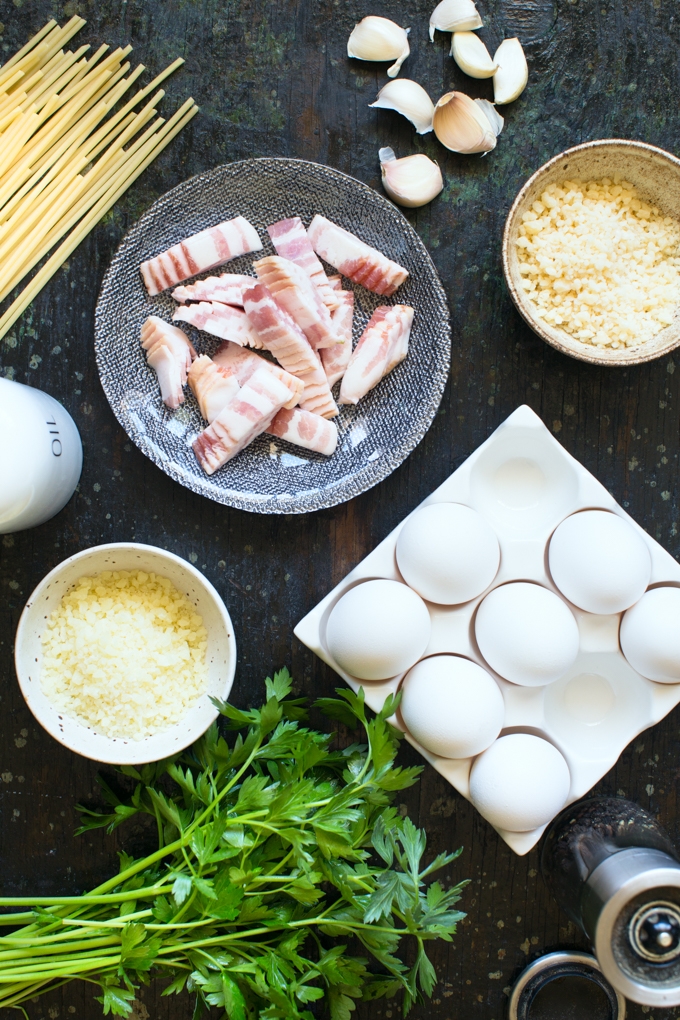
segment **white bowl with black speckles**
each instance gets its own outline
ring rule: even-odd
[[[179,556],[157,547],[138,543],[111,543],[86,549],[66,559],[47,574],[28,599],[18,625],[15,642],[15,665],[20,688],[28,706],[37,720],[56,740],[76,753],[100,762],[122,765],[134,765],[164,759],[177,753],[198,739],[217,717],[218,713],[210,698],[227,699],[233,682],[237,656],[233,627],[228,611],[217,591],[201,572]],[[166,577],[192,603],[203,620],[208,636],[207,662],[208,680],[206,691],[176,724],[141,740],[108,737],[74,717],[67,716],[48,699],[41,686],[42,643],[47,623],[63,596],[81,577],[99,574],[106,570],[140,570]]]

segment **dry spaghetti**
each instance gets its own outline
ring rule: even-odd
[[[63,48],[86,22],[76,15],[62,29],[52,20],[0,68],[0,301],[6,298],[30,271],[49,254],[49,258],[0,318],[1,339],[71,253],[122,194],[199,110],[191,98],[166,122],[155,110],[165,93],[156,87],[184,62],[180,57],[121,106],[122,99],[145,68],[140,64],[130,73],[130,46],[110,51],[105,44],[88,58],[89,45],[69,52]]]

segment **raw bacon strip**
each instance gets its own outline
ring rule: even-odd
[[[183,387],[186,383],[188,371],[197,355],[189,339],[183,331],[156,316],[150,316],[144,323],[141,333],[141,345],[147,352],[147,362],[156,372],[160,386],[162,399],[169,408],[176,409],[184,400]]]
[[[304,391],[298,405],[303,409],[326,418],[332,418],[340,412],[332,395],[328,381],[317,354],[317,364],[313,370],[305,373],[298,373],[298,378],[304,383]]]
[[[303,269],[317,289],[324,304],[332,311],[338,307],[338,301],[331,288],[324,269],[313,249],[302,221],[298,216],[271,224],[267,229],[278,255],[296,264]]]
[[[173,290],[172,295],[175,301],[182,303],[189,301],[215,301],[239,307],[243,307],[242,294],[243,287],[251,286],[255,281],[255,277],[239,274],[224,273],[219,276],[212,276],[194,283],[177,287]]]
[[[218,365],[207,356],[202,355],[194,361],[188,374],[188,382],[198,402],[202,415],[210,424],[240,391],[240,385],[235,373],[229,368]]]
[[[269,426],[273,418],[291,398],[291,391],[271,373],[264,368],[256,371],[239,393],[220,413],[215,419],[194,441],[193,450],[203,470],[210,475],[224,465]]]
[[[287,312],[280,307],[264,284],[258,283],[243,292],[244,308],[251,326],[259,337],[262,343],[288,372],[298,376],[303,372],[313,371],[319,363],[318,357],[300,328]]]
[[[328,421],[320,416],[301,409],[296,408],[292,410],[283,409],[279,411],[265,431],[298,446],[329,456],[333,454],[337,446],[337,428],[334,423]]]
[[[253,267],[261,281],[268,289],[279,306],[285,310],[299,326],[314,349],[331,346],[337,342],[329,312],[305,272],[294,263],[279,256],[269,256],[253,263]]]
[[[344,374],[352,354],[352,329],[354,306],[354,295],[352,291],[337,290],[336,293],[342,302],[333,314],[333,322],[339,339],[343,339],[345,343],[338,343],[332,347],[319,351],[322,364],[330,387],[340,380]]]
[[[221,265],[238,256],[262,249],[262,244],[255,228],[241,215],[189,237],[149,260],[142,263],[140,269],[148,294],[153,296],[193,276]]]
[[[329,285],[333,291],[338,291],[343,289],[342,281],[342,277],[338,274],[327,277]]]
[[[216,302],[200,302],[195,304],[185,305],[178,305],[173,315],[173,320],[185,321],[199,329],[206,331],[222,339],[230,340],[242,346],[261,348],[263,345],[257,333],[252,327],[244,311],[229,305]]]
[[[324,260],[332,265],[344,276],[378,294],[388,296],[393,294],[409,275],[406,269],[362,241],[354,235],[320,215],[316,215],[308,229],[308,235],[314,249]]]
[[[290,408],[296,406],[304,390],[304,386],[301,380],[276,364],[249,350],[241,347],[229,341],[224,341],[213,355],[213,360],[218,366],[222,366],[234,372],[240,385],[244,385],[258,368],[264,366],[286,385],[294,395],[289,403],[283,406]]]
[[[414,311],[409,305],[396,305],[394,306],[379,306],[375,311],[353,353],[342,381],[339,400],[340,404],[355,404],[406,356]]]

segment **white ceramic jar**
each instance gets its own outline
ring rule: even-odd
[[[48,520],[61,510],[71,497],[79,480],[82,466],[82,446],[77,427],[68,413],[58,401],[43,391],[0,377],[0,533],[15,532],[36,526]]]

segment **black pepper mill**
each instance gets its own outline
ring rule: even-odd
[[[573,804],[556,819],[545,836],[541,862],[543,877],[560,907],[588,934],[600,967],[612,986],[632,1001],[649,1006],[668,1007],[680,1004],[680,867],[674,847],[657,821],[633,802],[618,798],[593,798]]]

